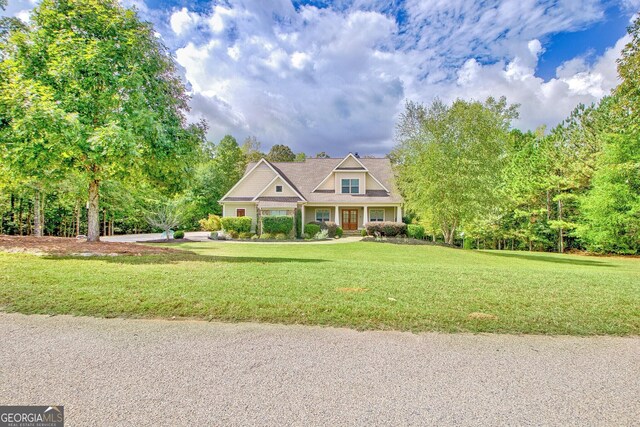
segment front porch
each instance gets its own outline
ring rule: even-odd
[[[401,205],[347,205],[309,205],[305,204],[300,207],[304,224],[314,222],[333,221],[345,231],[353,231],[363,229],[366,222],[378,222],[385,221],[402,222],[402,210]]]

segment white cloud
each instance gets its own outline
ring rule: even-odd
[[[290,0],[261,1],[237,0],[214,1],[208,10],[196,12],[185,7],[167,12],[148,8],[142,0],[120,0],[125,4],[135,4],[145,17],[152,20],[166,43],[175,49],[176,58],[192,92],[191,119],[208,118],[212,140],[230,132],[240,140],[249,135],[256,135],[266,146],[283,143],[311,154],[322,150],[338,156],[349,150],[383,155],[391,146],[395,121],[405,99],[429,102],[437,96],[448,102],[456,98],[483,99],[488,96],[506,96],[510,102],[521,104],[518,126],[527,129],[543,124],[552,126],[563,120],[577,104],[596,102],[617,84],[616,59],[628,38],[623,39],[599,57],[583,56],[568,59],[557,68],[555,77],[546,81],[536,76],[536,69],[552,34],[580,30],[603,19],[607,3],[603,0],[411,0],[393,5],[383,0],[345,0],[332,8],[294,7]],[[13,16],[32,7],[29,0],[16,0],[5,13]],[[620,7],[628,11],[640,10],[640,0],[617,0]],[[402,9],[401,19],[396,19],[398,9]]]

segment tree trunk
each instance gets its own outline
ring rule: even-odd
[[[41,200],[41,192],[36,189],[34,199],[34,222],[33,235],[36,237],[42,237],[42,231],[41,210],[41,206],[40,208]]]
[[[76,206],[76,236],[80,235],[80,231],[81,213],[81,207],[79,203],[77,201]]]
[[[105,210],[103,210],[103,230],[102,234],[103,236],[107,236],[107,211]]]
[[[546,203],[547,221],[550,220],[550,210],[551,208],[550,193],[548,189],[546,193],[547,199]]]
[[[559,249],[560,253],[564,253],[564,241],[563,228],[564,227],[560,226],[559,231]],[[558,215],[559,221],[563,221],[562,214],[563,216],[562,207],[562,202],[560,199],[558,202]]]
[[[100,233],[99,210],[99,180],[92,180],[89,185],[89,197],[88,220],[87,240],[91,242],[96,242],[100,241]]]

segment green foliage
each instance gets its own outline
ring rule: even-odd
[[[224,217],[220,219],[221,221],[222,227],[225,232],[234,232],[238,233],[251,231],[252,219],[249,217]]]
[[[341,238],[343,235],[343,229],[341,227],[337,227],[336,230],[335,236],[339,238]]]
[[[364,229],[362,229],[360,233],[362,237],[366,237],[368,235],[367,230],[365,227]]]
[[[279,144],[275,144],[277,145],[273,145],[266,157],[268,161],[273,162],[293,162],[297,159],[291,148],[285,145]]]
[[[221,230],[222,226],[220,217],[213,214],[209,214],[207,218],[199,220],[199,224],[202,231],[216,231]]]
[[[391,237],[405,235],[407,234],[407,225],[401,222],[390,222],[387,221],[383,222],[371,222],[364,224],[368,235],[375,235],[376,233],[382,236]]]
[[[263,232],[274,234],[282,233],[288,235],[292,231],[293,227],[293,217],[289,216],[262,216],[262,228]]]
[[[180,230],[174,232],[173,237],[175,239],[180,239],[184,238],[185,234],[184,231]]]
[[[242,239],[252,239],[255,234],[250,232],[242,232],[240,233],[239,234],[239,238]]]
[[[276,240],[286,240],[288,239],[288,235],[284,233],[278,233],[274,236]]]
[[[511,119],[517,117],[516,106],[508,106],[504,98],[497,100],[489,98],[483,103],[457,100],[450,107],[437,100],[428,107],[408,102],[398,125],[396,137],[397,143],[391,155],[398,176],[397,183],[405,199],[407,208],[433,224],[439,225],[447,243],[453,243],[458,228],[464,224],[487,213],[498,201],[497,193],[493,190],[497,187],[506,155],[508,132]]]
[[[313,236],[313,239],[318,240],[324,240],[329,238],[329,234],[327,229],[322,229],[324,230],[321,230]]]
[[[312,223],[309,223],[304,226],[304,233],[312,237],[319,233],[321,230],[320,226],[316,224]]]
[[[327,230],[329,238],[334,238],[336,235],[337,229],[338,227],[336,223],[332,221],[323,221],[319,222],[315,221],[313,222],[308,223],[310,224],[314,224],[320,227],[321,230]]]
[[[407,227],[407,236],[411,238],[420,239],[424,239],[425,235],[425,230],[423,226],[422,225],[412,224],[408,224]]]
[[[263,233],[260,235],[260,239],[267,240],[271,239],[274,237],[269,233]]]
[[[296,238],[299,239],[302,237],[304,224],[303,223],[302,213],[301,209],[297,209],[296,212]]]

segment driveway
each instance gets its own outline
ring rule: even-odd
[[[457,334],[419,334],[388,332],[360,332],[343,329],[293,326],[170,321],[31,316],[0,313],[2,341],[0,348],[0,404],[64,405],[68,425],[150,426],[155,425],[363,425],[638,425],[640,414],[640,338],[597,337],[593,338]]]

